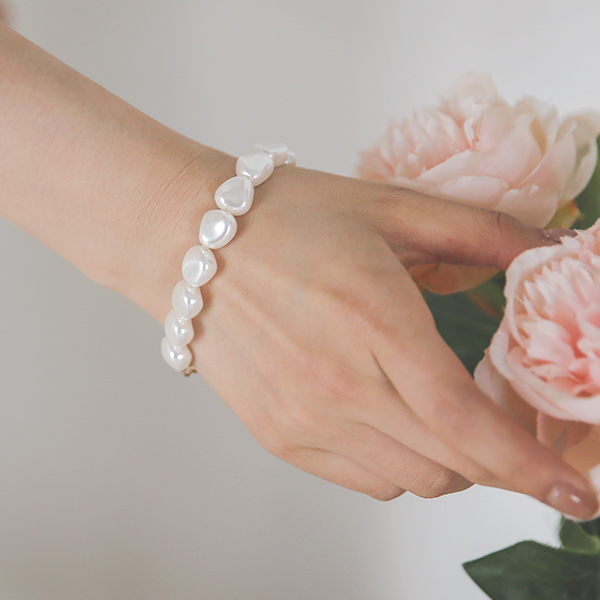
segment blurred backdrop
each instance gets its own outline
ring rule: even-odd
[[[313,600],[482,599],[485,595],[463,574],[460,563],[527,537],[553,542],[556,519],[550,510],[530,499],[492,489],[474,489],[435,501],[408,496],[382,504],[300,472],[266,453],[200,377],[184,378],[164,366],[159,351],[161,326],[128,301],[91,283],[67,262],[8,223],[0,221],[1,320],[0,401],[0,600]],[[153,117],[191,137],[237,155],[261,139],[281,139],[297,150],[301,165],[351,175],[359,151],[375,141],[392,115],[403,116],[412,106],[430,103],[457,77],[468,69],[491,72],[502,93],[511,100],[528,93],[556,103],[562,111],[600,105],[600,4],[594,1],[464,0],[454,2],[375,0],[220,1],[192,0],[12,0],[12,24],[28,38]]]

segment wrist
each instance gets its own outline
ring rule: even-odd
[[[235,160],[172,131],[51,56],[6,26],[0,24],[0,121],[3,149],[0,172],[3,189],[0,199],[0,215],[62,256],[96,283],[121,293],[162,321],[168,309],[169,289],[179,275],[183,253],[196,238],[200,217],[211,205],[215,187],[225,178],[233,174]]]
[[[0,24],[0,121],[3,149],[0,172],[3,189],[0,199],[0,215],[62,256],[95,282],[123,294],[156,316],[160,306],[155,290],[180,258],[175,258],[180,244],[183,249],[196,225],[195,218],[210,201],[210,191],[233,158],[203,146],[169,129],[62,63],[7,27]]]
[[[145,165],[146,173],[145,183],[134,200],[126,203],[127,208],[119,218],[117,247],[112,248],[101,275],[93,278],[99,284],[114,290],[134,302],[162,323],[170,308],[172,288],[181,277],[181,263],[187,249],[198,242],[198,228],[204,212],[214,207],[214,191],[222,181],[234,175],[236,158],[177,135],[174,140],[161,151],[155,162]]]

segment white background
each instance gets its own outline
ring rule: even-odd
[[[408,496],[382,504],[305,474],[268,455],[199,377],[182,378],[163,364],[159,352],[161,326],[128,301],[91,283],[67,262],[6,222],[0,222],[0,349],[0,600],[197,600],[398,600],[481,600],[484,596],[462,571],[460,563],[525,538],[553,541],[555,521],[552,511],[527,498],[491,489],[475,489],[435,501]],[[404,116],[411,106],[431,103],[459,75],[470,69],[491,72],[502,93],[511,100],[528,93],[556,103],[562,111],[600,104],[600,5],[596,1],[568,3],[524,0],[438,2],[419,0],[347,1],[65,0],[13,0],[15,28],[42,47],[165,124],[207,144],[237,155],[261,139],[281,139],[298,151],[301,165],[351,175],[359,152],[378,138],[391,115]]]

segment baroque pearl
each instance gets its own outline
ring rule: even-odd
[[[281,143],[257,143],[254,148],[255,151],[262,151],[268,154],[273,160],[275,168],[276,167],[284,165],[288,157],[289,152],[288,147]]]
[[[173,310],[179,319],[192,319],[199,314],[203,306],[203,299],[199,288],[190,286],[185,280],[180,280],[174,288],[172,295],[172,302]]]
[[[210,249],[201,245],[197,245],[190,248],[184,256],[182,267],[182,273],[185,280],[189,285],[196,287],[206,284],[215,274],[217,269],[217,264],[215,256]]]
[[[274,164],[273,159],[266,153],[261,151],[257,151],[242,155],[238,159],[236,165],[236,175],[247,177],[255,187],[267,180],[274,170]]]
[[[239,216],[248,212],[252,205],[254,196],[254,187],[251,181],[246,177],[235,176],[229,179],[219,186],[215,194],[215,202],[220,209],[227,210],[235,216]]]
[[[176,285],[172,294],[172,308],[165,320],[165,335],[161,342],[161,352],[164,360],[174,369],[189,375],[188,369],[192,361],[192,354],[188,347],[194,336],[192,321],[201,311],[204,303],[199,287],[209,282],[216,273],[218,264],[212,249],[221,248],[231,241],[237,232],[237,222],[235,217],[243,215],[251,208],[254,197],[254,188],[268,179],[277,166],[296,164],[296,155],[281,143],[258,143],[252,152],[240,156],[236,163],[236,175],[221,184],[215,193],[215,202],[218,208],[208,211],[203,217],[198,234],[201,244],[189,248],[184,257],[181,268],[183,277]]]
[[[199,238],[201,243],[205,246],[212,249],[217,249],[224,246],[232,240],[237,230],[237,223],[235,218],[230,212],[220,209],[214,209],[206,212],[202,219],[199,232]]]
[[[193,338],[194,332],[191,320],[178,318],[173,309],[168,314],[165,321],[165,334],[170,344],[175,347],[179,347],[187,345]]]
[[[295,166],[297,162],[297,154],[292,151],[290,151],[287,158],[283,164],[286,166]]]
[[[181,347],[174,347],[170,345],[166,337],[163,337],[161,344],[161,353],[163,358],[167,364],[177,371],[182,371],[190,365],[192,358],[191,352],[187,346]]]

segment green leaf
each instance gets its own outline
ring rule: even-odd
[[[433,315],[438,330],[441,336],[457,355],[468,370],[472,374],[477,365],[483,357],[485,349],[489,346],[491,339],[500,324],[498,319],[489,315],[472,301],[465,292],[455,294],[445,295],[428,294],[425,299]]]
[[[562,548],[558,549],[543,545],[536,542],[526,541],[473,561],[462,564],[468,574],[482,590],[493,600],[598,600],[600,596],[600,558],[598,554],[583,553]]]
[[[595,536],[600,537],[600,518],[596,518],[598,519],[582,522],[581,521],[580,525],[587,534]]]
[[[476,287],[466,291],[464,293],[474,304],[483,310],[487,314],[495,318],[499,321],[502,319],[505,307],[505,301],[504,290],[506,279],[505,272],[499,271],[496,275]]]
[[[559,535],[562,546],[570,550],[575,551],[600,554],[600,538],[595,533],[588,533],[584,528],[584,524],[567,519],[563,517],[559,529]]]
[[[592,225],[600,216],[600,159],[596,164],[595,170],[590,181],[584,190],[579,195],[576,199],[576,205],[581,213],[581,217],[575,222],[574,227],[580,229],[586,229]],[[600,157],[600,136],[597,140]]]

